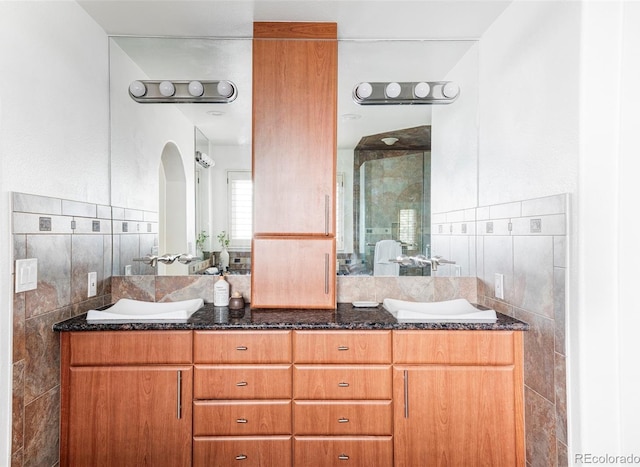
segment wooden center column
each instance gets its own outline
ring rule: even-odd
[[[253,143],[254,233],[252,245],[252,285],[251,304],[253,308],[309,308],[332,309],[336,307],[336,254],[335,231],[337,74],[337,25],[333,23],[254,23],[253,59]]]

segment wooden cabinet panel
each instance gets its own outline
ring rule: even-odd
[[[291,365],[196,365],[194,377],[194,399],[291,399]]]
[[[295,363],[332,363],[336,364],[347,363],[368,363],[372,364],[391,363],[391,331],[295,331],[293,335],[294,359]]]
[[[305,308],[334,309],[336,305],[336,283],[335,238],[273,238],[254,238],[252,245],[252,297],[251,304],[253,308]]]
[[[443,331],[411,330],[403,331],[393,331],[393,363],[414,364],[498,365],[509,365],[515,363],[515,350],[514,331]]]
[[[328,467],[347,466],[370,467],[391,467],[393,463],[393,445],[391,437],[296,437],[294,441],[294,466]],[[429,465],[425,463],[416,463],[415,466]]]
[[[245,437],[195,438],[193,444],[193,467],[227,467],[235,465],[257,467],[280,466],[284,467],[291,466],[291,436],[275,436],[271,437]]]
[[[200,436],[261,435],[272,435],[291,434],[291,400],[271,401],[230,401],[195,401],[193,411],[193,436]]]
[[[265,40],[256,37],[253,42],[253,134],[254,232],[256,236],[279,234],[335,235],[335,200],[337,89],[337,40],[329,40],[323,30],[323,40],[312,40],[307,29],[304,33],[305,40],[291,39],[292,33],[285,39],[270,38]]]
[[[147,465],[173,467],[191,465],[192,366],[132,367],[91,367],[71,368],[68,376],[70,400],[65,412],[68,417],[63,423],[63,436],[68,450],[61,453],[61,465],[76,466],[136,466]],[[179,371],[181,376],[181,384],[177,383]]]
[[[512,366],[450,366],[431,365],[427,366],[394,366],[394,453],[396,466],[434,465],[507,467],[524,465],[519,413],[517,373]]]
[[[392,400],[385,401],[294,401],[294,434],[299,435],[391,435],[393,431]]]
[[[228,332],[222,331],[194,331],[194,363],[214,363],[218,364],[225,363],[288,363],[292,362],[291,353],[291,331],[232,331]]]
[[[391,399],[392,385],[391,366],[381,365],[354,366],[340,365],[294,365],[294,384],[293,395],[294,399],[350,399],[354,400],[373,399]]]
[[[141,364],[186,364],[192,362],[192,331],[102,331],[100,332],[69,332],[70,346],[70,364],[75,366],[86,365],[118,365]]]

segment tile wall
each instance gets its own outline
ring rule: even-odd
[[[565,290],[567,279],[567,215],[568,195],[559,195],[504,204],[481,207],[477,209],[434,215],[433,242],[453,259],[463,262],[472,257],[477,258],[478,302],[528,323],[531,329],[524,335],[525,418],[526,426],[527,466],[534,467],[568,466],[567,442],[565,311]],[[495,298],[495,273],[504,276],[504,299]],[[463,235],[462,230],[465,223],[467,234],[473,229],[473,236]]]
[[[29,466],[57,466],[59,456],[60,362],[59,335],[51,330],[53,324],[110,302],[111,253],[111,208],[107,206],[15,193],[13,197],[13,225],[14,259],[38,258],[38,281],[36,290],[15,293],[13,301],[13,368],[12,467]],[[87,274],[94,271],[98,274],[97,296],[87,299]]]

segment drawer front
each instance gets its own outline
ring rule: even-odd
[[[70,365],[74,366],[91,365],[164,364],[188,364],[192,362],[192,331],[103,331],[99,332],[69,332],[70,348]]]
[[[275,436],[273,437],[236,437],[214,438],[194,438],[193,445],[193,467],[228,467],[237,465],[244,467],[271,466],[286,467],[291,466],[291,436]]]
[[[217,364],[228,363],[232,364],[245,363],[291,363],[291,331],[234,331],[230,332],[222,331],[194,331],[194,363],[204,363]]]
[[[331,363],[335,364],[366,363],[376,364],[391,363],[391,331],[295,331],[293,336],[294,358],[295,363]]]
[[[393,463],[393,446],[391,437],[346,437],[295,437],[294,444],[294,466],[300,466],[327,467],[331,466],[386,467],[391,467]]]
[[[392,414],[392,401],[338,401],[334,402],[294,401],[294,434],[299,435],[391,435],[393,419]]]
[[[222,365],[218,366],[210,365],[196,365],[194,375],[194,399],[290,399],[292,394],[291,387],[291,365]]]
[[[311,399],[315,400],[332,399],[391,399],[392,389],[392,379],[391,366],[383,365],[352,366],[342,365],[294,365],[294,381],[293,398],[298,399]]]
[[[514,331],[428,331],[393,331],[393,349],[394,363],[411,364],[445,364],[468,365],[509,365],[514,363]]]
[[[195,401],[193,408],[193,436],[200,436],[264,435],[291,435],[291,401],[254,401],[248,402],[236,401]]]

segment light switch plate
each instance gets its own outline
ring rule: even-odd
[[[504,299],[504,276],[503,274],[495,273],[495,298],[502,299]]]
[[[37,289],[37,282],[38,278],[37,269],[37,258],[32,258],[30,259],[24,259],[16,260],[15,265],[15,293]]]
[[[88,290],[87,297],[93,297],[97,295],[97,272],[89,272],[88,275]]]

